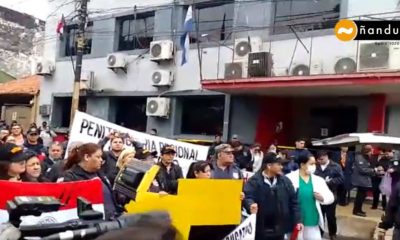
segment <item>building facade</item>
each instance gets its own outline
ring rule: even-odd
[[[0,82],[5,82],[10,79],[10,74],[14,80],[15,79],[30,76],[32,72],[32,64],[38,57],[43,55],[44,35],[45,22],[32,16],[15,11],[4,7],[0,7],[0,70],[3,72],[0,77]]]
[[[295,137],[319,138],[349,132],[377,131],[400,135],[400,128],[397,124],[400,118],[399,77],[400,62],[396,63],[396,48],[389,44],[380,44],[365,42],[341,42],[333,35],[333,28],[340,18],[369,19],[392,19],[397,16],[397,0],[334,0],[324,1],[306,0],[276,1],[248,0],[194,1],[193,10],[194,29],[190,34],[190,49],[187,63],[182,65],[181,35],[185,32],[183,26],[188,7],[193,1],[177,0],[117,1],[110,7],[106,0],[90,0],[89,5],[89,18],[86,31],[86,44],[82,80],[90,80],[86,91],[82,91],[80,108],[93,115],[141,131],[156,129],[160,135],[171,138],[211,139],[215,133],[222,132],[225,138],[237,133],[243,142],[250,143],[257,141],[266,145],[276,141],[280,144],[290,144]],[[46,24],[46,43],[43,61],[48,65],[54,65],[42,81],[39,106],[51,106],[51,111],[42,114],[39,120],[50,120],[53,127],[68,127],[74,74],[73,67],[76,43],[75,34],[77,26],[75,20],[75,4],[56,0],[49,3],[54,12]],[[56,34],[57,23],[62,15],[66,16],[67,24],[63,38],[58,38]],[[170,56],[171,42],[174,47],[174,54]],[[149,103],[149,98],[155,98],[156,104]]]

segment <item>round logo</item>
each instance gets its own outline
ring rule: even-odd
[[[337,38],[342,41],[350,41],[354,39],[356,37],[357,33],[357,26],[354,21],[350,20],[343,19],[343,20],[338,21],[335,27],[334,31]]]

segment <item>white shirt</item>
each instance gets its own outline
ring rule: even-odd
[[[322,171],[326,171],[325,170],[329,164],[330,163],[329,159],[328,161],[325,165],[321,165],[321,167]]]

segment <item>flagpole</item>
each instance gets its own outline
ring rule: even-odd
[[[202,68],[202,59],[200,47],[199,30],[199,14],[197,14],[195,8],[194,2],[193,0],[192,9],[193,9],[192,13],[194,14],[196,21],[196,35],[197,49],[198,53],[199,69],[199,75],[201,83],[203,81]]]
[[[79,107],[80,89],[80,85],[83,59],[84,49],[86,45],[85,38],[84,33],[85,35],[85,30],[87,18],[87,8],[88,0],[80,0],[80,7],[78,11],[79,15],[78,31],[78,35],[76,40],[77,44],[75,68],[75,75],[73,87],[72,101],[71,105],[70,120],[70,128],[74,120],[75,113]]]

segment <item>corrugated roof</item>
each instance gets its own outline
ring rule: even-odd
[[[40,81],[41,77],[36,75],[35,75],[24,78],[16,80],[12,80],[8,82],[0,84],[0,95],[33,95],[37,94],[40,88]]]

